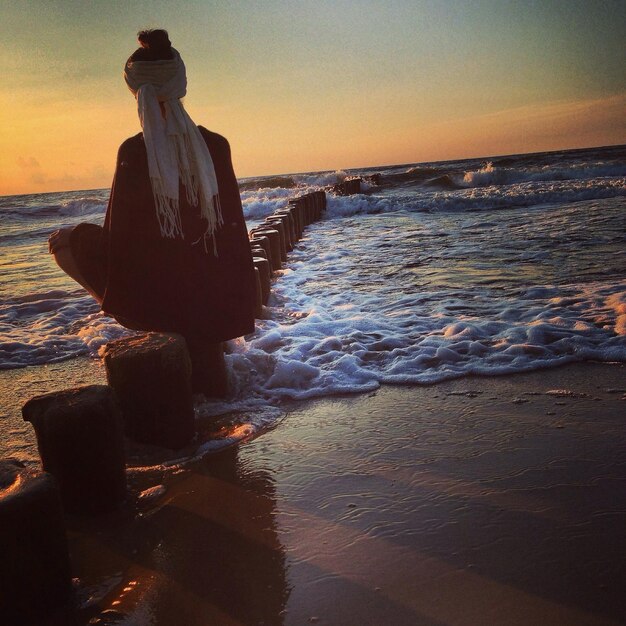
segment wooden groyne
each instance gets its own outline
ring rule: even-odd
[[[71,592],[70,562],[65,531],[64,511],[81,515],[101,514],[120,506],[127,498],[126,469],[124,436],[134,441],[178,449],[188,444],[196,434],[192,390],[192,377],[203,378],[202,390],[207,396],[223,397],[228,390],[222,345],[188,346],[181,335],[162,333],[143,333],[111,342],[102,350],[108,385],[92,385],[50,393],[30,399],[22,408],[23,418],[33,425],[44,472],[28,470],[13,459],[0,459],[0,547],[6,557],[0,565],[0,589],[8,592],[0,600],[0,622],[65,603]],[[272,278],[281,268],[309,225],[322,218],[327,206],[327,190],[319,190],[293,198],[250,231],[249,240],[255,268],[257,296],[255,316],[260,319],[271,294]],[[361,193],[362,178],[349,178],[328,190],[338,195]]]
[[[255,265],[262,264],[264,259],[271,270],[270,275],[279,270],[287,259],[288,254],[301,238],[306,227],[321,218],[326,208],[327,201],[325,191],[320,190],[297,197],[288,201],[287,207],[276,211],[264,219],[263,223],[250,231],[250,238],[251,248]],[[265,305],[269,296],[266,279],[262,279],[262,292],[261,297]]]
[[[363,183],[368,183],[375,186],[379,186],[381,183],[381,175],[377,173],[363,177],[350,177],[341,182],[327,188],[337,195],[346,196],[361,193],[363,190]]]
[[[380,185],[380,174],[374,174],[366,177],[352,177],[325,189],[302,195],[289,200],[286,207],[278,210],[266,217],[262,223],[250,231],[250,240],[255,266],[259,272],[259,282],[257,298],[264,305],[268,303],[272,275],[279,270],[287,259],[287,255],[301,238],[306,227],[322,217],[327,205],[327,191],[337,195],[344,196],[362,193],[363,183],[368,183],[375,186]]]

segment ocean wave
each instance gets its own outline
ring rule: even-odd
[[[278,176],[272,176],[268,177],[261,177],[238,182],[240,191],[256,191],[265,189],[280,188],[290,189],[296,186],[296,182],[292,177]]]
[[[253,393],[270,398],[304,399],[322,395],[372,390],[383,384],[429,384],[473,374],[494,375],[519,372],[585,360],[626,361],[626,341],[614,332],[619,329],[619,318],[614,318],[610,328],[600,328],[593,318],[604,319],[613,297],[623,303],[623,293],[608,295],[614,287],[594,284],[586,288],[563,287],[558,290],[560,296],[540,303],[533,299],[516,302],[517,314],[514,319],[503,302],[500,311],[488,319],[477,317],[458,320],[451,315],[424,315],[424,294],[405,295],[400,299],[370,297],[355,304],[353,294],[331,297],[327,294],[306,298],[302,294],[288,293],[296,286],[286,281],[279,287],[279,297],[271,304],[280,307],[280,302],[288,302],[294,316],[287,323],[276,320],[263,321],[254,339],[232,343],[227,359],[236,393]],[[606,306],[598,308],[597,295],[601,295]],[[578,307],[569,306],[573,297]]]
[[[618,241],[608,250],[606,237],[620,230],[620,202],[587,203],[576,207],[570,205],[541,212],[510,213],[502,219],[431,215],[415,217],[393,211],[399,204],[390,198],[360,195],[329,198],[329,218],[311,228],[274,285],[274,290],[255,335],[232,343],[227,358],[236,394],[250,394],[270,398],[308,398],[323,395],[371,390],[382,384],[428,384],[472,374],[491,375],[520,372],[587,360],[626,362],[626,283],[617,272],[619,259],[600,261],[596,271],[605,279],[590,282],[532,283],[549,275],[555,258],[563,258],[554,279],[578,274],[599,251],[610,255],[620,247]],[[570,251],[582,249],[586,258],[577,262]],[[360,219],[335,220],[347,213]],[[500,270],[501,263],[511,268],[507,274]]]
[[[306,174],[299,174],[293,177],[298,185],[307,188],[318,188],[333,185],[341,182],[351,175],[343,170],[334,170],[336,171],[331,171]]]
[[[397,184],[412,183],[434,179],[441,173],[441,169],[439,168],[427,166],[413,166],[404,171],[383,174],[383,180],[385,184]]]
[[[40,206],[17,206],[13,205],[2,209],[2,215],[3,221],[8,219],[10,220],[23,221],[25,217],[31,218],[38,218],[55,217],[59,215],[62,209],[62,206],[58,204],[45,204]]]
[[[431,211],[453,211],[483,210],[501,208],[523,207],[569,203],[626,196],[626,179],[592,179],[588,180],[554,181],[546,182],[527,182],[502,186],[477,187],[455,193],[438,193],[433,196],[432,201],[423,200],[418,204],[426,204]]]
[[[626,184],[626,163],[603,163],[581,164],[562,167],[545,166],[541,168],[533,168],[527,169],[495,167],[491,161],[478,170],[466,172],[462,177],[455,177],[454,182],[461,187],[480,187],[498,185],[507,185],[524,182],[531,182],[577,180],[584,180],[619,177],[622,185]]]
[[[248,220],[256,220],[261,219],[271,214],[276,210],[285,207],[289,198],[294,196],[294,189],[276,187],[278,188],[266,188],[255,190],[247,190],[241,192],[242,203],[245,217]]]
[[[133,333],[120,326],[117,322],[98,311],[98,306],[90,296],[85,296],[78,299],[52,298],[25,304],[15,307],[7,314],[6,309],[0,317],[0,370],[14,369],[28,366],[59,362],[84,355],[97,357],[99,349],[108,342]],[[18,324],[15,318],[19,318]]]
[[[88,196],[86,197],[76,198],[63,203],[59,208],[59,214],[68,217],[79,217],[87,215],[100,215],[104,213],[108,204],[100,197],[92,197]]]
[[[107,342],[129,333],[114,320],[101,313],[95,300],[81,288],[71,289],[55,289],[26,293],[0,300],[0,370],[56,362],[87,354],[97,356],[98,349]]]
[[[372,195],[357,194],[346,196],[336,196],[330,193],[327,197],[327,203],[326,214],[328,218],[345,217],[362,214],[374,214],[392,212],[404,209],[406,204],[394,198],[389,198]]]
[[[51,202],[43,202],[39,204],[33,203],[24,203],[21,205],[14,203],[2,209],[2,213],[3,219],[7,219],[14,220],[18,222],[26,220],[53,218],[59,217],[68,218],[88,216],[100,216],[104,215],[107,205],[107,201],[101,197],[83,197],[81,198],[69,199],[61,203]]]
[[[457,181],[455,175],[445,174],[425,181],[424,184],[429,187],[436,187],[442,189],[458,189],[463,187]]]
[[[606,199],[626,196],[626,179],[597,179],[584,181],[528,182],[514,185],[481,187],[451,191],[434,191],[393,196],[377,194],[368,195],[360,194],[349,196],[328,196],[327,216],[332,217],[347,217],[360,214],[373,214],[399,211],[422,212],[477,211],[569,203],[591,200]]]

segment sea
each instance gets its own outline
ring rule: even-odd
[[[496,376],[584,361],[626,362],[626,145],[590,149],[249,178],[239,180],[245,216],[250,228],[300,194],[329,187],[347,177],[380,174],[381,185],[364,184],[360,195],[339,196],[327,191],[328,205],[323,218],[310,226],[273,282],[272,295],[254,334],[228,342],[226,349],[232,395],[227,401],[233,406],[254,398],[268,404],[294,399],[374,390],[382,384],[428,384],[469,375]],[[47,237],[54,229],[86,222],[102,224],[110,189],[100,189],[0,197],[0,383],[7,370],[36,367],[87,356],[96,361],[104,343],[131,333],[102,313],[93,299],[59,269],[47,252]]]

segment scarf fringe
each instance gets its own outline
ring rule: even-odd
[[[184,237],[179,202],[179,198],[172,198],[165,195],[160,179],[151,179],[154,195],[161,236],[169,238]],[[216,229],[224,224],[219,195],[215,194],[208,204],[202,203],[200,215],[207,223],[205,231],[201,238],[214,237]],[[185,185],[186,191],[195,186],[194,194],[197,199],[197,184],[191,176],[191,184]],[[217,255],[215,244],[214,251]],[[188,194],[187,199],[191,202]]]
[[[179,202],[178,198],[168,197],[164,192],[161,180],[152,178],[151,180],[155,202],[158,221],[159,221],[160,231],[162,237],[173,238],[180,237],[184,239],[184,233],[183,233]]]

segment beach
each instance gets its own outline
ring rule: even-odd
[[[624,624],[626,440],[623,427],[626,412],[625,147],[614,147],[257,178],[239,181],[248,229],[298,195],[327,188],[327,209],[309,228],[273,278],[271,295],[251,335],[227,342],[225,357],[231,393],[223,401],[194,397],[198,438],[179,451],[126,442],[128,500],[118,511],[97,518],[66,515],[74,583],[73,603],[45,620],[43,626],[71,625],[356,624]],[[3,219],[0,314],[0,457],[13,457],[35,470],[40,462],[32,426],[21,419],[20,407],[34,395],[107,381],[99,352],[107,342],[129,334],[55,266],[45,251],[45,237],[53,228],[103,220],[108,189],[0,198]],[[380,185],[364,183],[360,193],[346,196],[331,191],[340,180],[379,172]]]
[[[346,624],[438,625],[443,624],[620,624],[626,620],[625,584],[626,458],[626,381],[624,365],[589,363],[500,377],[472,377],[426,386],[384,386],[374,392],[285,403],[283,418],[262,434],[193,461],[167,468],[156,466],[128,474],[132,493],[124,509],[101,518],[67,517],[78,608],[71,618],[66,611],[49,619],[48,624]]]
[[[493,0],[418,2],[51,2],[5,3],[0,21],[6,76],[0,87],[0,413],[0,626],[626,626],[626,76],[624,70],[626,2],[497,2]]]

